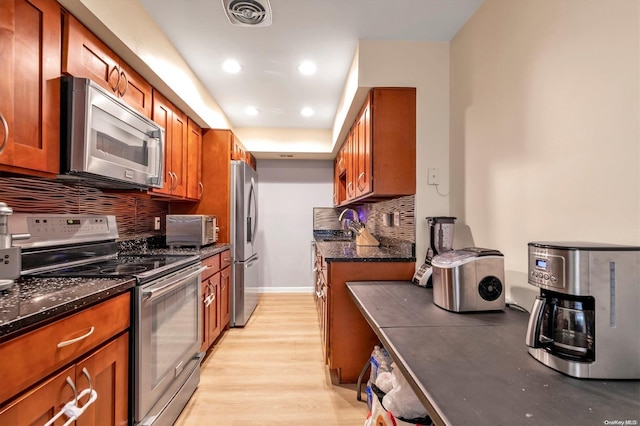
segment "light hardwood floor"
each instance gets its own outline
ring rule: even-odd
[[[318,318],[313,296],[309,294],[262,294],[256,310],[244,328],[233,328],[227,331],[215,345],[202,366],[200,385],[176,422],[176,426],[191,425],[249,426],[254,425],[296,425],[315,426],[363,425],[368,411],[366,403],[356,401],[356,385],[332,386],[323,359]]]

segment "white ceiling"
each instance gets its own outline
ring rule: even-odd
[[[259,127],[327,129],[333,128],[335,115],[357,44],[359,39],[386,40],[449,41],[478,8],[483,0],[270,0],[273,22],[270,27],[241,27],[232,25],[226,17],[221,0],[139,0],[162,29],[222,109],[234,127],[254,128]],[[229,58],[237,59],[244,68],[239,74],[231,75],[222,71],[222,62]],[[316,62],[317,72],[312,76],[302,76],[296,68],[303,59]],[[315,115],[307,118],[300,116],[300,110],[307,106],[314,109]],[[257,107],[261,112],[256,116],[248,116],[244,110],[249,106]]]

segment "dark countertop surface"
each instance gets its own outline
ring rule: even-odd
[[[41,278],[23,277],[7,290],[0,291],[0,341],[8,339],[42,324],[69,314],[105,299],[128,290],[135,286],[135,278]]]
[[[135,247],[129,250],[122,250],[118,253],[125,255],[135,254],[156,255],[160,254],[177,255],[197,255],[204,259],[231,248],[229,243],[215,243],[215,244],[204,246],[200,248],[192,247],[176,247],[172,248],[168,247],[146,247],[142,249],[136,248]]]
[[[52,278],[22,277],[9,289],[0,291],[0,341],[7,340],[17,335],[96,303],[100,301],[133,288],[137,282],[132,278]],[[135,248],[118,252],[123,255],[140,254],[150,255],[157,254],[184,255],[198,255],[203,259],[214,255],[230,248],[230,244],[215,244],[199,248]]]
[[[396,242],[390,243],[382,239],[380,247],[362,246],[358,246],[354,240],[348,241],[343,241],[337,238],[343,238],[336,233],[322,233],[314,230],[314,241],[317,249],[327,262],[416,262],[414,244],[405,242]]]
[[[416,286],[407,281],[374,281],[370,282],[348,282],[347,287],[355,303],[374,330],[437,424],[466,425],[638,425],[640,421],[640,380],[607,380],[577,379],[558,372],[542,364],[529,355],[524,341],[529,314],[512,308],[497,312],[459,313],[448,312],[433,304],[432,290]]]

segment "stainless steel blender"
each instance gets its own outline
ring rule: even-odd
[[[22,239],[27,239],[31,236],[28,234],[10,234],[8,223],[8,216],[14,212],[6,203],[0,202],[0,290],[4,290],[9,288],[14,284],[14,280],[20,277],[21,269],[21,251],[20,247],[12,247],[13,240]]]
[[[416,272],[413,277],[412,282],[417,285],[424,287],[432,287],[432,283],[431,276],[432,272],[431,261],[434,256],[452,250],[454,233],[454,224],[456,217],[440,216],[426,217],[429,227],[429,245],[424,262]]]

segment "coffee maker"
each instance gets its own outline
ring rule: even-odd
[[[429,245],[424,262],[416,272],[413,277],[412,282],[417,285],[424,287],[432,287],[432,267],[431,262],[434,256],[452,250],[454,231],[454,224],[456,217],[438,216],[434,217],[427,217],[429,236]]]
[[[528,283],[540,288],[540,294],[536,299],[532,308],[526,334],[526,343],[532,356],[543,364],[570,376],[582,378],[617,379],[640,379],[640,257],[640,247],[582,242],[530,242],[528,246]]]

